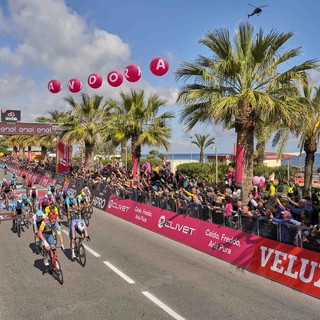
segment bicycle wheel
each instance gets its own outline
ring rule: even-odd
[[[55,264],[55,268],[53,270],[53,274],[54,276],[61,285],[62,285],[64,280],[61,266],[59,261],[57,260],[59,259],[56,259]]]
[[[80,242],[77,246],[76,253],[79,263],[84,267],[85,267],[86,261],[86,252],[83,244],[81,243]]]
[[[86,207],[86,212],[89,219],[91,218],[91,214],[90,209],[89,207]]]
[[[88,208],[88,212],[89,212],[91,216],[93,212],[93,207],[90,205]]]
[[[84,221],[87,226],[89,226],[89,218],[87,213],[85,212],[83,213],[81,213],[81,217]]]

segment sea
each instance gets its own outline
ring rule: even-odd
[[[166,154],[168,160],[195,160],[199,161],[200,157],[200,153],[191,153],[193,154],[187,153],[179,153],[175,154]],[[304,167],[305,161],[305,153],[304,153],[300,156],[292,156],[289,163],[290,166],[299,167]],[[316,153],[315,156],[314,169],[316,169],[320,167],[320,153]],[[209,154],[204,154],[205,162],[208,162],[208,156],[213,156],[212,152]],[[281,163],[283,166],[287,166],[288,164],[287,160],[282,160]],[[224,154],[222,153],[218,155],[227,155],[229,154]],[[144,158],[147,155],[143,155]]]

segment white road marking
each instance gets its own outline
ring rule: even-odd
[[[147,291],[143,291],[142,294],[143,294],[149,299],[161,308],[171,316],[175,319],[180,320],[185,320],[185,318],[184,318],[178,314],[162,302],[158,299],[148,292]]]
[[[98,258],[102,257],[101,256],[101,255],[93,250],[87,246],[88,245],[83,244],[86,250],[92,254],[94,256]],[[63,229],[62,228],[62,232],[69,236],[69,232]]]
[[[136,282],[131,279],[131,278],[127,276],[117,268],[107,261],[104,261],[105,266],[106,265],[112,270],[125,280],[130,284],[134,284]]]

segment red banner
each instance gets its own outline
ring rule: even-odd
[[[259,238],[255,245],[255,249],[253,253],[250,265],[247,269],[286,285],[320,298],[320,257],[319,253],[307,250],[270,240],[269,239]]]
[[[237,145],[236,148],[236,162],[235,179],[235,183],[242,183],[242,178],[243,160],[245,147],[240,145]]]
[[[59,174],[66,174],[70,173],[70,144],[67,142],[60,140],[57,144],[57,148],[56,167],[56,172]]]

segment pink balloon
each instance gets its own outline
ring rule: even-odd
[[[92,73],[94,74],[89,75],[88,79],[87,82],[88,80],[88,85],[92,88],[96,89],[100,87],[102,84],[102,76],[96,73]]]
[[[254,176],[252,182],[253,180],[253,184],[255,185],[258,185],[260,181],[260,177],[256,176]]]
[[[141,78],[141,74],[142,74],[139,66],[132,64],[126,67],[124,71],[124,75],[127,80],[127,81],[131,82],[135,82],[139,80]]]
[[[109,73],[107,76],[107,80],[110,86],[117,87],[121,85],[123,81],[123,76],[121,72],[117,70],[114,70],[110,72]]]
[[[166,59],[165,59],[161,57],[157,57],[153,59],[150,64],[150,69],[153,74],[157,76],[162,76],[167,73],[169,69],[169,65]]]
[[[82,84],[81,80],[80,80],[76,78],[71,78],[73,79],[70,79],[68,83],[68,87],[69,91],[74,92],[72,93],[76,93],[79,92],[82,88]]]
[[[60,91],[62,88],[61,82],[59,80],[53,79],[55,80],[50,80],[48,84],[48,90],[52,93],[56,93],[60,92]]]

